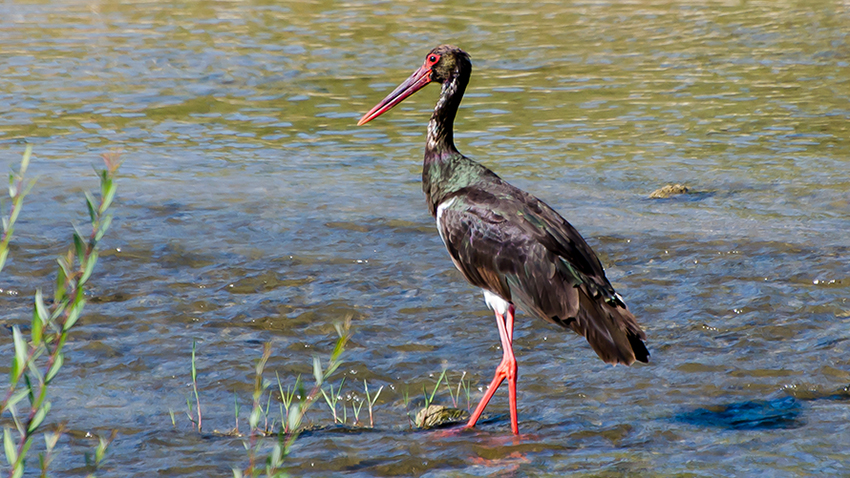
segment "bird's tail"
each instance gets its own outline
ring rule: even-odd
[[[606,300],[600,293],[594,294],[588,290],[586,283],[576,287],[579,298],[579,305],[575,320],[568,324],[579,334],[584,335],[588,342],[601,359],[608,363],[630,365],[636,361],[647,363],[650,355],[643,341],[647,337],[638,324],[636,319],[617,295]]]

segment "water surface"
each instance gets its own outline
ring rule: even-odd
[[[335,384],[345,375],[344,401],[363,399],[362,379],[374,390],[383,385],[373,432],[341,428],[302,436],[288,461],[294,476],[412,476],[582,476],[749,476],[842,475],[850,464],[847,400],[800,400],[794,392],[837,389],[850,383],[847,232],[850,228],[850,50],[846,1],[771,2],[603,1],[565,2],[345,2],[21,2],[0,5],[4,56],[0,62],[0,150],[4,165],[18,162],[25,140],[36,144],[31,173],[39,177],[16,230],[12,258],[0,278],[5,323],[27,324],[32,293],[52,284],[55,259],[70,239],[71,224],[85,221],[82,191],[97,186],[91,167],[103,151],[124,152],[114,221],[93,279],[86,314],[69,342],[65,369],[55,383],[50,423],[67,423],[57,475],[80,475],[94,435],[119,431],[100,476],[228,476],[246,461],[240,440],[211,433],[233,427],[233,393],[241,399],[244,428],[255,362],[265,341],[274,347],[268,368],[291,384],[298,373],[310,374],[312,354],[328,355],[336,338],[333,323],[353,315],[353,336]],[[416,398],[447,367],[454,382],[466,371],[477,402],[501,355],[496,327],[479,294],[453,269],[425,206],[419,182],[425,125],[439,89],[431,86],[367,127],[354,127],[357,119],[419,65],[426,52],[439,43],[455,43],[471,53],[475,70],[455,126],[459,149],[554,206],[581,231],[605,263],[608,275],[647,331],[651,364],[613,368],[602,363],[579,336],[520,315],[515,339],[519,366],[520,439],[511,438],[504,390],[488,408],[495,418],[470,432],[410,431],[404,395]],[[196,339],[205,433],[193,432],[185,416],[191,342]],[[685,183],[696,194],[667,200],[649,200],[650,191],[669,183]],[[319,406],[307,416],[315,425],[331,424],[329,410]],[[11,337],[0,340],[1,367],[11,361]],[[445,388],[437,400],[451,404]]]

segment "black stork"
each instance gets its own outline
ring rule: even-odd
[[[472,70],[470,55],[455,46],[441,45],[428,52],[422,66],[358,121],[360,126],[386,112],[430,82],[442,83],[442,90],[428,126],[422,178],[422,184],[430,212],[436,219],[438,231],[455,265],[469,282],[483,290],[486,305],[494,311],[504,354],[490,386],[465,427],[473,427],[496,390],[506,378],[509,383],[509,399],[512,433],[518,434],[516,399],[517,364],[512,348],[515,304],[549,322],[568,328],[585,337],[595,352],[607,363],[631,365],[635,361],[648,362],[649,353],[643,341],[646,337],[633,315],[611,285],[597,256],[574,227],[543,201],[507,183],[489,169],[461,154],[453,143],[453,123]]]

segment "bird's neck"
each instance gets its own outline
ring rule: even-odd
[[[468,76],[461,72],[442,84],[441,94],[428,125],[428,131],[425,156],[426,160],[430,157],[436,158],[458,152],[453,142],[453,124],[468,81]]]
[[[442,91],[428,125],[427,137],[423,168],[423,189],[426,194],[430,210],[434,215],[438,204],[445,192],[447,184],[451,182],[458,162],[463,157],[458,151],[453,142],[453,126],[457,111],[469,79],[469,72],[461,70],[442,85]]]

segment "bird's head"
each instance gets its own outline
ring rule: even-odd
[[[471,61],[469,55],[458,47],[451,45],[441,45],[431,50],[426,56],[423,65],[379,103],[363,116],[358,122],[358,126],[362,125],[386,112],[429,83],[434,82],[445,84],[458,77],[462,71],[471,72]]]

